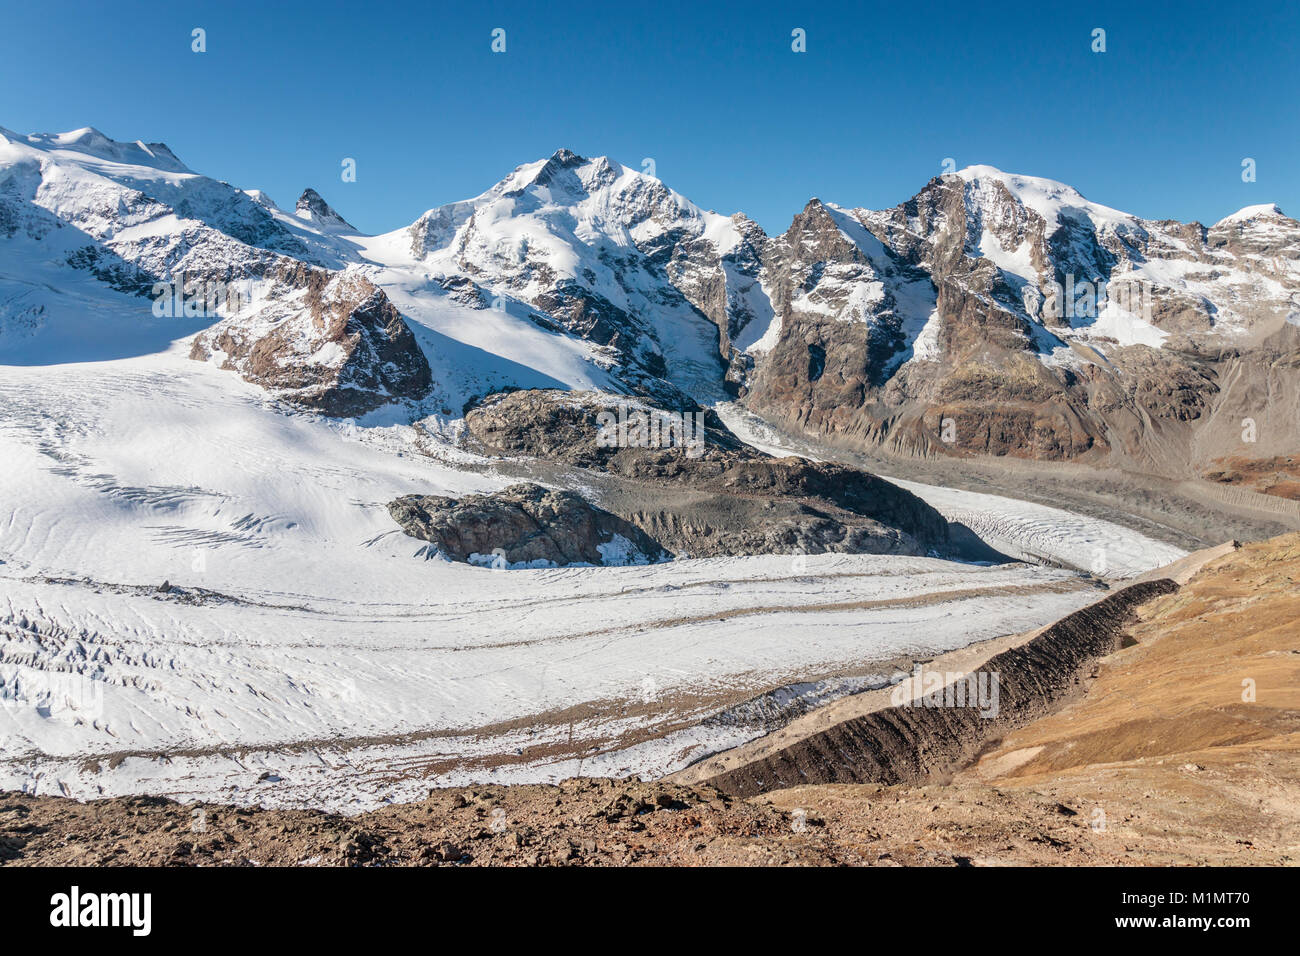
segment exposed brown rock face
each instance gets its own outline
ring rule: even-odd
[[[332,273],[296,262],[276,272],[275,300],[269,307],[236,314],[196,337],[190,358],[205,360],[220,352],[222,367],[238,371],[246,380],[274,391],[287,401],[334,416],[357,416],[394,400],[422,398],[432,384],[429,364],[405,321],[384,293],[363,277],[348,273]]]
[[[984,780],[1019,780],[1030,786],[1049,776],[1095,774],[1100,767],[1125,775],[1143,765],[1163,767],[1167,782],[1159,790],[1182,789],[1169,778],[1182,776],[1208,792],[1223,784],[1244,789],[1255,783],[1245,761],[1264,756],[1300,755],[1300,655],[1296,649],[1296,625],[1300,618],[1300,595],[1295,582],[1300,570],[1300,535],[1294,534],[1223,550],[1196,569],[1179,592],[1145,604],[1121,651],[1103,661],[1088,693],[1067,707],[1000,740],[964,774]],[[1287,837],[1293,849],[1300,832],[1300,801],[1284,798],[1276,785],[1262,786],[1274,795],[1263,801],[1274,818],[1258,833]],[[1287,773],[1286,763],[1267,761],[1277,767],[1266,774]]]
[[[935,178],[912,199],[889,211],[847,210],[811,201],[784,235],[756,245],[779,330],[769,349],[748,357],[743,400],[757,414],[791,431],[850,446],[878,446],[902,454],[987,455],[1109,463],[1186,479],[1203,471],[1207,450],[1263,455],[1300,446],[1300,434],[1273,420],[1259,446],[1240,448],[1226,422],[1264,418],[1300,393],[1295,301],[1300,301],[1300,223],[1266,210],[1213,226],[1149,221],[1091,205],[1067,187],[1036,180],[1024,195],[1009,185],[1017,178],[980,170]],[[1098,320],[1091,304],[1103,282],[1108,303],[1140,314],[1148,337],[1164,337],[1161,348],[1075,334]],[[1271,401],[1247,406],[1241,363],[1274,380]],[[1169,262],[1151,274],[1179,276],[1165,284],[1144,277],[1144,263]]]
[[[794,429],[865,444],[887,444],[899,451],[1022,455],[1026,457],[1071,458],[1107,449],[1106,429],[1087,414],[1088,390],[1078,376],[1045,366],[1035,354],[1035,338],[1052,337],[1024,314],[1015,288],[990,261],[967,255],[967,220],[962,192],[937,180],[915,200],[878,222],[812,201],[769,252],[773,302],[781,322],[781,337],[751,378],[747,402],[758,413]],[[996,220],[994,234],[1028,234],[1035,261],[1046,262],[1049,253],[1042,220],[1018,204],[1008,204],[1009,216]],[[906,361],[918,335],[917,320],[933,314],[935,361]]]
[[[454,499],[440,496],[407,495],[388,504],[390,513],[409,535],[429,542],[445,556],[464,562],[474,556],[490,561],[496,556],[508,564],[558,565],[653,562],[666,555],[663,548],[633,525],[592,505],[576,492],[549,490],[534,484],[517,484],[495,493]]]

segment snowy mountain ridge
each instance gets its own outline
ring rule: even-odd
[[[923,408],[954,401],[977,360],[994,369],[991,396],[1006,405],[1031,377],[1035,392],[1070,407],[1044,442],[1029,434],[980,438],[970,451],[1068,457],[1121,444],[1110,409],[1122,404],[1127,430],[1145,400],[1122,368],[1155,365],[1169,381],[1155,391],[1195,391],[1192,413],[1180,398],[1173,418],[1203,417],[1216,373],[1203,367],[1206,355],[1282,341],[1300,324],[1300,225],[1269,204],[1250,206],[1210,226],[1147,220],[1089,201],[1066,184],[977,165],[937,178],[895,209],[874,211],[811,200],[782,235],[770,236],[747,217],[705,211],[652,176],[602,157],[587,159],[567,150],[517,168],[477,197],[433,207],[410,225],[376,237],[360,234],[317,191],[308,188],[289,212],[257,190],[242,190],[191,171],[162,143],[119,143],[88,127],[71,133],[24,136],[4,130],[0,153],[0,247],[12,268],[0,267],[0,353],[19,361],[60,360],[60,336],[85,325],[86,299],[126,316],[120,338],[142,337],[158,348],[168,333],[199,334],[193,351],[293,401],[336,414],[363,414],[397,400],[455,416],[467,404],[501,388],[560,387],[640,394],[681,409],[739,396],[778,421],[824,434],[846,429],[866,440],[926,447]],[[245,284],[240,313],[205,310],[187,327],[151,325],[127,299],[178,279]],[[352,289],[324,320],[314,289]],[[383,302],[354,315],[374,286]],[[292,336],[278,326],[295,315],[305,324]],[[352,274],[340,283],[316,272]]]

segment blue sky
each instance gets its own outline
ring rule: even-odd
[[[1272,201],[1300,216],[1300,3],[1124,3],[776,3],[570,2],[480,3],[118,2],[0,1],[0,125],[25,133],[94,126],[117,139],[167,142],[190,167],[246,188],[260,187],[285,207],[309,184],[363,230],[377,232],[404,226],[429,207],[478,194],[521,163],[547,156],[560,146],[639,167],[650,156],[661,179],[707,209],[747,212],[770,232],[781,232],[811,195],[850,206],[889,207],[914,194],[951,157],[958,167],[978,163],[1069,182],[1091,199],[1148,217],[1212,221],[1245,205]],[[207,53],[191,53],[192,28],[207,30]],[[357,182],[339,179],[344,156],[357,160]],[[491,30],[506,29],[506,53],[491,53]],[[791,30],[806,30],[807,53],[791,52]],[[1096,27],[1106,29],[1106,53],[1090,51]],[[1242,182],[1241,162],[1256,160],[1257,181]]]

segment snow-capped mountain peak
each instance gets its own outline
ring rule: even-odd
[[[173,173],[188,173],[192,172],[164,143],[120,142],[112,139],[93,127],[84,128],[62,133],[33,134],[25,136],[0,129],[0,135],[11,142],[18,142],[46,152],[64,154],[69,158],[97,159],[116,164],[145,167]]]
[[[1244,207],[1236,212],[1218,221],[1215,225],[1220,226],[1228,224],[1245,222],[1258,219],[1274,219],[1278,218],[1285,219],[1289,218],[1276,203],[1265,203]]]
[[[563,170],[580,168],[588,162],[585,158],[566,148],[560,148],[542,164],[532,179],[531,185],[542,186],[551,186]]]
[[[21,350],[45,324],[63,329],[45,342],[86,341],[83,302],[63,291],[100,282],[127,316],[157,283],[188,275],[249,284],[241,308],[169,332],[203,336],[195,352],[312,407],[351,411],[392,400],[418,399],[452,411],[503,387],[570,387],[638,393],[681,407],[740,394],[770,414],[813,427],[911,403],[921,412],[990,379],[990,367],[1004,368],[1008,391],[1040,401],[1068,393],[1074,412],[1095,399],[1132,409],[1114,368],[1177,362],[1169,356],[1251,347],[1293,326],[1300,280],[1300,225],[1270,205],[1249,207],[1207,229],[1199,224],[1145,220],[1093,202],[1065,183],[977,165],[934,179],[894,210],[870,211],[811,199],[783,235],[769,236],[746,216],[705,210],[645,171],[564,148],[516,169],[476,197],[434,207],[406,228],[377,236],[360,235],[314,190],[306,190],[290,212],[256,189],[241,190],[186,169],[165,146],[117,142],[90,128],[62,134],[0,134],[0,237],[7,261],[31,264],[0,271],[0,350]],[[1072,454],[1101,444],[1105,411],[1052,436],[1054,454]],[[1202,373],[1179,366],[1168,382],[1171,415],[1186,414]],[[1081,283],[1089,285],[1092,306],[1064,298]]]
[[[562,332],[597,346],[601,363],[615,362],[638,388],[686,387],[689,393],[707,397],[717,391],[725,359],[715,322],[725,319],[725,305],[701,303],[693,294],[702,270],[716,273],[719,259],[741,245],[744,222],[702,210],[655,178],[603,156],[588,158],[566,148],[545,159],[519,166],[480,196],[431,209],[406,230],[380,237],[366,247],[366,257],[388,267],[435,277],[466,302],[491,302],[543,314]]]
[[[1088,200],[1074,187],[1048,178],[1009,173],[988,165],[971,165],[952,175],[968,185],[968,193],[974,197],[988,194],[990,184],[998,183],[1020,204],[1032,210],[1049,223],[1059,222],[1063,216],[1085,216],[1098,226],[1105,224],[1131,224],[1136,218],[1121,211]]]
[[[326,231],[341,230],[355,233],[356,229],[338,213],[313,189],[309,187],[303,191],[296,204],[295,214],[298,218],[306,220]]]

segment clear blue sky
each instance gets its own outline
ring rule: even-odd
[[[1148,217],[1212,221],[1245,205],[1270,201],[1300,217],[1300,3],[946,3],[927,0],[881,3],[543,2],[458,4],[365,2],[81,2],[0,0],[0,125],[25,133],[94,126],[117,139],[167,142],[190,167],[243,187],[259,187],[285,207],[309,184],[363,230],[379,232],[405,225],[432,205],[476,195],[517,166],[565,146],[590,157],[604,154],[633,167],[653,156],[661,179],[707,209],[747,212],[770,232],[780,232],[810,196],[878,209],[912,196],[951,156],[959,167],[976,163],[1068,181],[1091,199]],[[193,27],[207,29],[207,53],[190,52]],[[357,182],[339,181],[343,157],[357,159]],[[806,29],[807,53],[791,52],[791,29]],[[490,32],[505,28],[507,53],[492,54]],[[1094,27],[1106,29],[1107,53],[1090,51]],[[1244,157],[1257,161],[1257,182],[1241,182]]]

